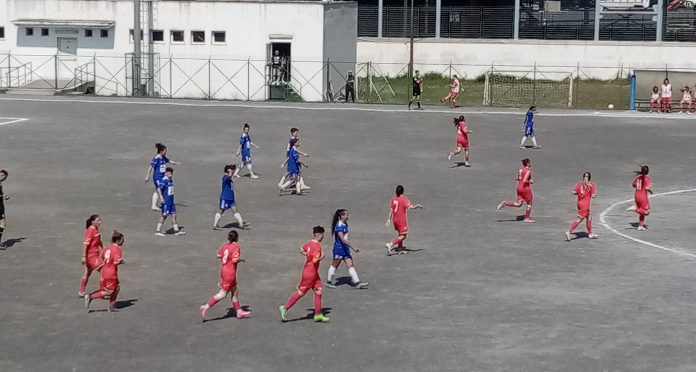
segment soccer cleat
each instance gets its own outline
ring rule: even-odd
[[[632,205],[627,208],[626,209],[625,211],[635,211],[637,209],[636,205]]]
[[[78,297],[83,298],[84,298],[84,297],[86,293],[84,292],[78,292]]]
[[[316,314],[313,319],[314,319],[315,322],[324,323],[325,323],[329,322],[330,318],[325,316],[322,314]]]
[[[301,189],[304,190],[309,190],[312,188],[306,185],[301,185]]]
[[[201,316],[203,321],[205,321],[205,319],[208,308],[207,309],[205,304],[200,306],[200,310]]]
[[[166,236],[165,235],[164,233],[160,232],[155,232],[155,236],[162,237]]]
[[[355,283],[354,285],[356,289],[365,289],[367,288],[369,283],[367,282],[357,282],[359,283]]]
[[[638,226],[637,229],[637,231],[641,231],[648,230],[643,226]]]
[[[336,286],[332,281],[328,280],[327,279],[326,285],[327,287],[332,288],[336,288]]]
[[[115,304],[109,303],[107,306],[107,312],[111,313],[112,312],[115,310]]]
[[[283,322],[287,322],[287,313],[288,313],[284,305],[281,304],[279,307],[279,311],[282,323]]]
[[[160,211],[160,207],[159,209],[158,207],[153,205],[152,207],[151,205],[151,210],[156,211]]]
[[[520,149],[525,149],[525,147],[524,146],[520,146]]]
[[[385,244],[387,251],[386,255],[389,256],[391,256],[393,252],[392,250],[393,248],[393,244],[390,242],[389,242]]]
[[[91,295],[89,294],[85,294],[84,296],[84,300],[85,306],[89,313],[89,307],[91,303]]]
[[[174,233],[176,234],[173,235],[179,236],[186,235],[186,232],[182,230],[180,230]]]
[[[251,311],[247,311],[240,309],[237,312],[236,317],[239,319],[250,318],[251,316]]]
[[[453,153],[449,153],[448,158],[448,160],[451,160],[454,155]]]
[[[541,146],[533,146],[533,149],[541,149]]]
[[[251,174],[250,177],[252,179],[258,179],[259,177],[259,176],[255,174]]]
[[[525,223],[535,223],[536,221],[530,218],[527,218],[522,221]]]
[[[589,233],[588,236],[589,239],[597,239],[598,237],[598,235],[597,234]]]
[[[469,161],[465,161],[464,164],[465,167],[471,167],[471,165]]]
[[[505,203],[504,201],[502,202],[497,206],[497,210],[500,210],[505,207]]]
[[[570,232],[566,231],[564,235],[565,235],[565,237],[566,241],[570,242],[571,241],[571,237]]]
[[[214,225],[212,228],[212,230],[221,230],[221,229],[218,225]]]

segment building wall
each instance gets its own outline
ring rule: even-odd
[[[688,57],[688,52],[694,48],[692,44],[678,43],[628,42],[589,42],[575,41],[501,40],[426,39],[415,42],[414,53],[415,68],[425,72],[433,72],[442,73],[449,70],[448,65],[453,64],[456,71],[470,79],[480,76],[494,65],[497,70],[528,71],[530,66],[560,66],[554,68],[548,67],[547,70],[570,71],[579,65],[588,78],[610,79],[616,76],[619,69],[640,68],[696,68],[696,59]],[[394,39],[360,38],[358,42],[358,62],[373,62],[385,74],[396,75],[409,62],[409,44],[407,39]]]
[[[332,83],[332,88],[335,93],[345,84],[345,78],[349,69],[355,73],[356,67],[357,49],[355,40],[357,35],[357,2],[338,2],[325,5],[324,18],[324,61],[329,60],[331,65],[328,71],[328,78]]]

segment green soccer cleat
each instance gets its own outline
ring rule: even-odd
[[[328,323],[330,319],[330,318],[325,316],[322,314],[317,314],[313,318],[315,322],[326,323]]]
[[[283,306],[282,303],[279,307],[280,316],[282,321],[283,322],[287,322],[287,311],[284,304]]]

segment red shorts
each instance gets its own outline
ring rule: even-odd
[[[85,264],[88,270],[92,271],[100,269],[103,265],[103,263],[99,257],[100,256],[89,256],[85,258],[87,259]]]
[[[317,290],[321,290],[323,288],[320,276],[315,272],[310,273],[303,273],[302,278],[297,288],[301,293],[305,293],[311,289]]]
[[[393,225],[394,225],[394,229],[400,234],[407,234],[408,232],[408,224],[405,222],[397,222],[395,221]]]
[[[457,139],[457,147],[460,147],[468,150],[469,146],[468,138],[460,136]]]
[[[517,200],[519,201],[523,201],[527,203],[531,203],[533,198],[532,190],[530,189],[518,189],[517,192]]]
[[[577,213],[578,215],[579,216],[588,219],[590,215],[590,210],[588,209],[579,209]]]
[[[650,205],[649,200],[648,198],[642,195],[635,195],[634,199],[637,209],[649,210],[650,209]]]
[[[672,102],[672,98],[670,97],[664,97],[660,99],[663,101],[661,101],[663,105],[670,105]]]
[[[456,98],[458,94],[459,93],[451,92],[449,93],[449,97],[454,98]]]
[[[112,291],[116,290],[119,286],[119,280],[117,279],[107,279],[101,278],[100,281],[100,290],[103,291]]]
[[[237,286],[236,279],[236,275],[230,277],[226,276],[222,277],[221,278],[220,282],[218,284],[220,288],[228,292],[234,290]]]

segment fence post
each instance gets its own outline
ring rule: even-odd
[[[173,75],[173,61],[172,56],[170,53],[169,62],[169,68],[170,66],[169,75],[169,98],[172,99],[173,99],[173,85],[172,81]]]
[[[513,37],[515,40],[519,39],[520,19],[521,4],[521,0],[515,0],[514,9],[514,14]]]
[[[211,94],[211,57],[209,54],[208,67],[208,90],[207,99],[212,99]]]
[[[537,68],[537,64],[535,61],[533,69],[533,105],[536,105],[536,76]]]
[[[579,98],[579,89],[581,81],[580,80],[580,64],[578,61],[576,73],[577,79],[576,85],[575,89],[576,89],[574,97],[575,101],[575,105],[576,107],[579,106],[580,103]]]
[[[54,89],[57,89],[58,85],[58,57],[57,53],[54,57]]]
[[[636,96],[636,87],[637,79],[635,73],[633,73],[630,78],[630,88],[629,109],[632,110],[636,110],[635,104]]]
[[[250,57],[248,57],[247,68],[247,101],[250,101]]]
[[[325,91],[323,96],[323,102],[327,102],[329,97],[330,97],[328,87],[330,87],[330,58],[327,58],[326,65],[326,74]]]

